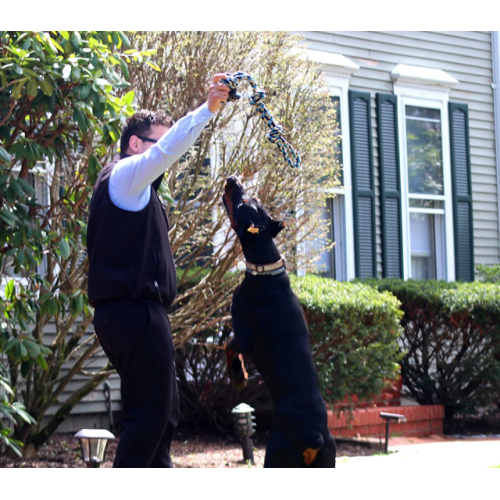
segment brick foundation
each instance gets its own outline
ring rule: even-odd
[[[360,408],[353,411],[352,418],[350,421],[350,415],[346,413],[338,414],[332,411],[328,411],[328,424],[330,431],[335,437],[385,436],[385,421],[379,417],[380,412],[395,413],[405,415],[407,422],[403,423],[397,423],[391,422],[390,429],[390,435],[425,437],[435,434],[443,434],[444,409],[443,405],[431,405],[429,406],[403,406],[368,408]]]

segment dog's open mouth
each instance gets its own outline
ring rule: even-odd
[[[235,224],[233,214],[233,205],[231,197],[229,196],[227,192],[223,195],[223,202],[225,206],[227,212],[230,219],[231,225],[232,228],[235,229]]]
[[[234,216],[234,204],[233,200],[238,192],[244,193],[244,189],[243,186],[235,176],[230,176],[226,181],[224,188],[223,202],[225,206],[233,229],[236,229],[236,222]]]

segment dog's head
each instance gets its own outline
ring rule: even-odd
[[[227,213],[231,222],[231,226],[237,234],[242,244],[244,252],[251,243],[264,242],[265,240],[272,241],[285,226],[285,222],[273,219],[260,200],[249,197],[240,181],[234,176],[230,176],[226,181],[224,189],[223,202],[226,208]]]

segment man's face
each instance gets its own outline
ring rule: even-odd
[[[151,139],[151,141],[147,141],[136,136],[135,135],[131,136],[129,143],[129,154],[135,155],[144,153],[146,151],[158,140],[169,130],[169,127],[165,125],[152,125],[147,133],[145,133],[142,137]]]

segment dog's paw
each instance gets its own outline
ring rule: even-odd
[[[233,387],[237,390],[243,390],[246,386],[248,379],[248,375],[244,363],[243,356],[241,353],[236,355],[232,361],[230,379],[231,377]]]

